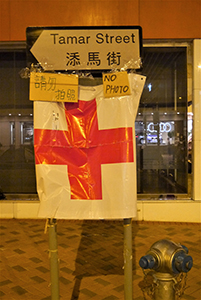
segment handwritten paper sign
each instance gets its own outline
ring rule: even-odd
[[[30,101],[43,101],[66,102],[78,102],[78,75],[69,75],[52,73],[36,72],[31,72],[30,77]]]
[[[103,81],[104,97],[109,98],[109,97],[113,97],[129,95],[131,94],[130,89],[129,81],[127,72],[116,72],[114,73],[107,73],[103,74]]]

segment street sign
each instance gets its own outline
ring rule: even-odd
[[[44,70],[99,70],[124,69],[139,69],[141,66],[142,31],[141,26],[129,26],[127,27],[28,27],[26,32],[27,36],[27,43],[28,49],[37,62],[40,63]]]

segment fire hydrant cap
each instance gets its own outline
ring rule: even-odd
[[[186,253],[178,253],[180,254],[175,257],[175,262],[173,268],[173,269],[176,273],[179,272],[185,272],[185,273],[189,272],[193,265],[193,260],[191,256],[189,255],[184,254]]]
[[[139,262],[140,267],[144,269],[151,269],[153,268],[155,264],[155,260],[153,256],[151,255],[146,255],[142,257],[141,258]]]

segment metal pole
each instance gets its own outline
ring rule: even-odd
[[[54,300],[59,300],[59,272],[58,255],[57,236],[57,226],[56,219],[48,219],[49,237],[49,247],[50,267],[51,287],[51,299]]]
[[[132,219],[130,218],[126,219],[124,219],[124,292],[125,300],[132,300],[133,298],[133,291],[132,264]]]

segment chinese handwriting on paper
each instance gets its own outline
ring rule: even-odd
[[[75,90],[73,89],[68,88],[68,89],[65,90],[65,89],[60,90],[59,88],[56,92],[55,90],[55,98],[57,101],[62,100],[68,102],[74,102],[75,100]]]
[[[76,88],[77,86],[76,82],[72,83],[72,79],[68,79],[71,77],[61,76],[57,75],[59,74],[35,73],[33,79],[33,86],[35,91],[39,92],[40,101],[41,100],[57,101],[72,102],[77,102],[77,92]],[[37,99],[34,96],[35,100]]]
[[[35,88],[38,89],[49,91],[52,90],[52,91],[55,90],[56,86],[56,78],[54,77],[48,77],[48,79],[47,81],[47,77],[46,77],[42,75],[35,74],[34,78],[35,80]]]

